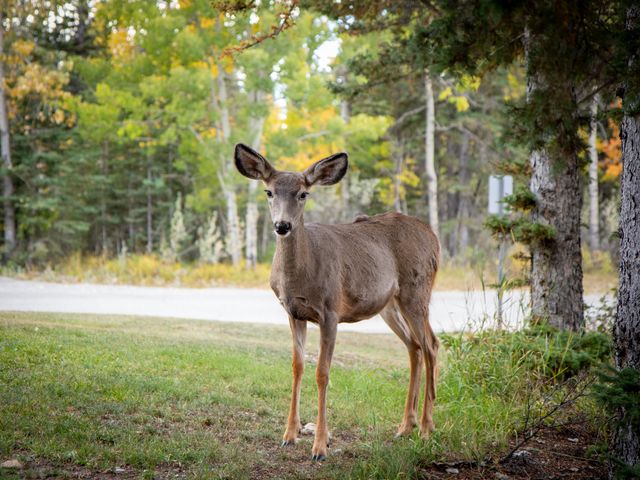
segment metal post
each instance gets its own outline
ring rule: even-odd
[[[505,242],[501,237],[499,249],[497,280],[497,294],[498,298],[497,313],[497,328],[501,330],[503,326],[503,294],[504,290],[503,288],[504,272]],[[504,177],[500,177],[498,185],[498,197],[501,201],[504,197]],[[504,204],[499,200],[498,207],[498,215],[502,217],[504,214]]]
[[[503,297],[505,289],[503,284],[505,276],[504,273],[504,264],[506,255],[507,245],[506,241],[504,239],[500,239],[498,269],[498,278],[497,284],[498,288],[497,293],[498,298],[497,313],[497,326],[500,331],[503,327]]]

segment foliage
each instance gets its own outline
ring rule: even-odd
[[[576,333],[568,331],[561,331],[542,324],[524,330],[514,335],[513,354],[517,357],[523,358],[528,369],[538,372],[542,376],[559,380],[568,378],[590,368],[597,367],[610,359],[612,351],[612,343],[609,335],[599,332],[590,332]]]
[[[626,428],[640,430],[640,371],[629,367],[617,370],[612,367],[599,371],[599,382],[593,388],[595,397],[609,412],[613,416],[616,427],[622,425]],[[622,479],[640,477],[640,465],[628,465],[616,458],[609,458],[613,461],[615,478]]]
[[[600,382],[594,386],[594,391],[597,399],[613,414],[623,411],[627,423],[633,428],[640,428],[640,371],[632,368],[625,368],[618,370],[611,367],[598,373]]]
[[[532,222],[525,218],[521,217],[513,219],[507,217],[496,215],[489,215],[485,221],[485,225],[495,236],[502,237],[510,237],[512,240],[520,242],[526,245],[541,245],[553,241],[555,234],[555,230],[551,226],[535,222]]]
[[[508,205],[515,210],[522,211],[527,211],[532,209],[536,204],[536,198],[534,194],[528,189],[520,185],[513,194],[504,197],[502,201],[507,205]]]

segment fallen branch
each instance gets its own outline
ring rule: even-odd
[[[586,391],[593,382],[593,377],[587,377],[585,374],[578,377],[571,378],[566,381],[556,385],[546,394],[541,399],[542,405],[538,410],[538,415],[534,416],[534,404],[537,403],[532,395],[528,395],[523,431],[523,438],[511,449],[509,453],[501,458],[498,463],[503,464],[512,459],[515,453],[536,436],[544,428],[548,426],[554,428],[558,424],[547,425],[545,422],[567,407],[574,404],[579,399],[586,396]],[[551,404],[550,403],[555,394],[561,390],[563,393],[559,401]],[[546,407],[550,407],[547,411]]]

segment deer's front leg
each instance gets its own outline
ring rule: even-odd
[[[337,320],[333,318],[329,318],[321,325],[320,332],[320,350],[316,373],[316,379],[318,390],[318,413],[314,443],[312,449],[312,459],[320,461],[325,459],[328,451],[329,435],[328,426],[326,416],[326,397],[331,361],[335,344],[337,328]]]
[[[304,370],[304,352],[306,339],[307,325],[307,321],[302,321],[289,317],[289,319],[292,335],[292,371],[293,375],[292,388],[292,394],[286,430],[283,437],[282,446],[290,445],[295,443],[298,434],[302,426],[300,420],[299,413],[299,409],[301,382]]]

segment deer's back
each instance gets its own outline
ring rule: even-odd
[[[375,257],[381,255],[392,258],[400,274],[412,267],[418,267],[434,273],[438,269],[439,253],[440,248],[438,240],[429,225],[417,218],[394,212],[390,212],[373,216],[360,216],[351,224],[322,225],[308,224],[311,237],[322,243],[329,243],[336,254],[341,254],[341,261],[345,261],[344,256],[360,260],[361,255]]]
[[[439,254],[439,244],[437,238],[429,226],[417,218],[392,212],[365,218],[359,217],[356,222],[349,224],[327,225],[309,225],[308,230],[313,243],[322,248],[327,253],[322,271],[326,278],[339,279],[342,289],[342,303],[352,306],[353,313],[344,315],[354,319],[365,318],[379,312],[388,301],[402,289],[430,292],[438,266]]]

